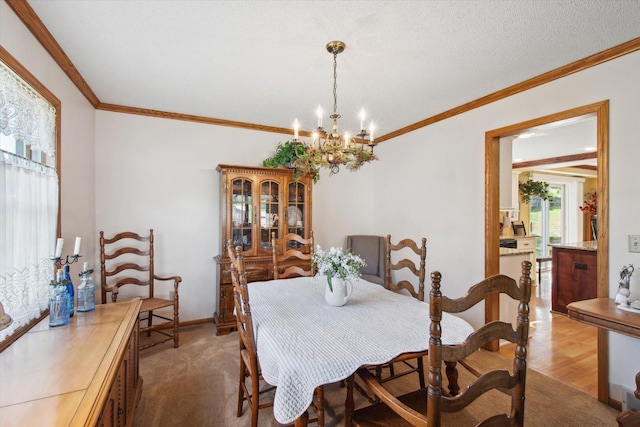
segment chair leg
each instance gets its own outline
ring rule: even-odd
[[[148,312],[148,319],[147,326],[148,328],[147,333],[147,337],[150,337],[151,335],[151,331],[153,315],[153,311],[152,310]]]
[[[325,420],[324,419],[324,391],[323,386],[316,387],[316,404],[315,408],[318,427],[324,427]]]
[[[346,379],[347,389],[345,404],[345,427],[352,427],[352,418],[355,408],[353,396],[354,385],[355,377],[355,373]]]
[[[251,396],[248,397],[251,409],[251,414],[252,418],[251,423],[251,427],[257,427],[258,423],[259,404],[260,396],[260,383],[259,374],[256,373],[256,375],[250,375],[251,379]]]
[[[460,389],[458,382],[458,377],[457,362],[455,361],[450,362],[444,361],[446,366],[445,371],[449,384],[449,392],[451,396],[458,396]]]
[[[239,381],[238,388],[238,396],[237,417],[242,416],[243,410],[243,406],[245,398],[245,391],[244,391],[246,376],[246,368],[243,360],[241,356],[240,359]]]
[[[419,379],[420,389],[424,389],[426,385],[425,380],[424,370],[423,357],[419,357],[417,360],[417,364]]]
[[[175,304],[174,307],[174,313],[173,326],[173,330],[174,348],[178,348],[179,346],[179,329],[178,331],[179,323],[179,313],[178,308]]]

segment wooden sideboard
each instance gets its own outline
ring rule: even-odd
[[[141,303],[137,297],[134,301],[97,305],[95,311],[75,314],[67,326],[49,327],[48,316],[0,354],[0,423],[2,427],[21,426],[132,426],[135,408],[141,395],[142,380],[139,376],[139,356],[138,344],[139,336],[138,315]]]
[[[587,300],[579,301],[568,304],[567,308],[569,316],[573,319],[599,328],[599,331],[612,331],[640,339],[640,314],[626,311],[617,308],[613,298],[595,298]],[[605,404],[609,404],[609,365],[608,340],[602,342],[599,338],[598,361],[598,399]],[[618,418],[620,425],[636,426],[640,424],[640,414],[625,410]],[[636,376],[636,397],[640,399],[640,372]],[[620,416],[625,422],[620,423]]]

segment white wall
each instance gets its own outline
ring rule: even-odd
[[[615,295],[620,267],[631,262],[640,267],[640,254],[627,252],[627,234],[640,234],[640,181],[637,170],[640,148],[637,137],[640,133],[640,88],[637,71],[640,67],[640,51],[539,87],[418,130],[383,144],[379,147],[381,161],[374,167],[374,205],[380,207],[374,214],[373,228],[385,229],[392,234],[428,238],[428,271],[436,269],[443,273],[443,288],[453,295],[461,294],[471,284],[484,276],[484,135],[487,131],[606,99],[610,100],[609,200],[610,278],[610,296]],[[640,341],[611,332],[610,345],[610,382],[635,389],[634,376],[640,369]],[[640,273],[632,277],[631,287],[640,292]],[[620,401],[619,387],[612,387],[611,397]],[[480,309],[470,320],[476,324],[482,320]]]
[[[95,234],[102,230],[108,237],[125,230],[143,233],[153,227],[156,241],[156,272],[161,275],[180,275],[183,280],[180,288],[181,308],[181,321],[211,318],[217,306],[218,269],[214,259],[220,252],[219,173],[215,170],[218,163],[257,166],[274,151],[278,142],[286,140],[291,136],[101,111],[96,111],[96,223]],[[313,213],[313,227],[317,243],[323,246],[343,246],[346,234],[351,230],[355,233],[367,233],[371,228],[371,169],[366,167],[358,173],[343,172],[331,176],[323,170],[320,181],[314,186]],[[355,211],[363,212],[361,216],[353,215]]]
[[[98,242],[95,234],[94,149],[94,124],[95,110],[51,58],[6,4],[3,0],[0,4],[0,44],[61,101],[61,228],[61,235],[65,240],[63,255],[72,254],[75,237],[80,235],[83,240],[81,253],[85,256],[81,261],[92,260],[91,256]],[[80,283],[77,274],[82,266],[82,261],[71,266],[72,277],[76,286]]]
[[[287,139],[284,135],[117,113],[96,111],[96,223],[95,234],[102,230],[109,237],[120,231],[133,231],[143,234],[153,227],[156,244],[156,273],[160,275],[180,275],[183,280],[180,287],[181,321],[212,318],[217,305],[217,266],[213,258],[220,254],[219,206],[220,190],[220,177],[216,169],[218,164],[259,166],[262,160],[271,155],[278,142]]]
[[[627,234],[640,234],[640,184],[636,165],[640,155],[639,133],[640,89],[637,78],[640,67],[640,52],[631,54],[385,142],[376,149],[381,161],[352,174],[346,171],[330,177],[325,172],[314,190],[314,232],[322,246],[343,246],[345,234],[366,233],[428,239],[427,271],[438,270],[443,273],[443,287],[449,295],[459,295],[484,276],[484,137],[486,131],[598,101],[610,99],[610,225],[610,296],[616,293],[619,267],[630,262],[640,266],[640,255],[627,252]],[[219,253],[218,177],[215,168],[218,163],[257,165],[287,136],[169,120],[102,112],[94,112],[4,3],[0,2],[0,43],[63,101],[62,235],[70,243],[77,234],[85,238],[84,254],[96,253],[97,232],[132,228],[142,230],[153,226],[157,236],[159,273],[183,275],[181,315],[184,320],[210,317],[215,309],[217,275],[212,257]],[[611,333],[610,346],[610,382],[635,389],[634,376],[640,370],[639,341]],[[484,312],[481,306],[467,318],[474,324],[481,322]],[[632,277],[631,289],[640,289],[640,272]],[[612,387],[612,398],[620,400],[619,387]]]

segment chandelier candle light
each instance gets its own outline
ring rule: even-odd
[[[365,127],[366,113],[363,107],[360,112],[360,132],[356,135],[358,139],[352,138],[346,131],[342,136],[338,130],[338,120],[341,116],[337,112],[337,55],[345,50],[345,44],[340,41],[331,41],[326,46],[327,51],[332,54],[334,59],[333,64],[334,71],[333,80],[333,114],[329,116],[332,121],[332,131],[326,131],[323,127],[323,109],[318,105],[317,112],[317,129],[313,132],[311,145],[307,145],[299,139],[299,123],[297,118],[294,122],[294,144],[302,144],[306,146],[305,154],[298,159],[296,166],[302,173],[308,173],[315,169],[319,166],[329,168],[332,174],[338,173],[341,165],[345,165],[348,169],[354,171],[360,168],[363,164],[377,159],[373,151],[375,145],[374,134],[374,125],[371,121],[368,131]]]

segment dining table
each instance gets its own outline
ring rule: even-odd
[[[257,352],[263,377],[266,382],[277,387],[274,398],[273,412],[276,420],[283,424],[293,423],[305,416],[312,401],[316,387],[348,379],[359,367],[383,364],[404,353],[428,351],[429,341],[429,304],[403,294],[394,292],[362,279],[352,280],[353,290],[345,305],[337,307],[326,303],[324,297],[327,282],[325,276],[316,276],[252,282],[248,286]],[[445,313],[442,320],[442,344],[454,344],[462,342],[473,330],[472,326],[462,318]]]

